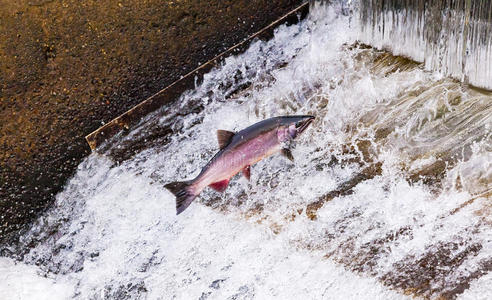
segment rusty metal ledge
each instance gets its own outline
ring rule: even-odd
[[[286,23],[295,23],[299,20],[298,15],[304,18],[307,14],[309,10],[309,3],[305,2],[285,15],[259,31],[253,34],[241,42],[233,46],[187,74],[181,78],[116,118],[91,133],[85,137],[91,149],[94,150],[107,140],[123,130],[128,131],[131,127],[135,125],[145,116],[161,107],[166,103],[170,103],[178,99],[183,92],[193,87],[195,83],[195,77],[199,82],[203,79],[203,75],[210,71],[213,67],[218,65],[224,59],[232,54],[236,54],[244,50],[255,38],[264,39],[272,38],[274,29],[280,25]]]

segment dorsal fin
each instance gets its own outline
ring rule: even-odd
[[[225,130],[219,130],[221,129],[217,130],[217,137],[220,150],[221,149],[225,148],[230,142],[232,138],[235,134],[235,132],[233,132]]]

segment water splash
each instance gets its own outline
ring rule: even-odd
[[[492,183],[490,168],[492,111],[490,94],[423,70],[420,64],[357,44],[357,21],[345,13],[343,6],[322,6],[306,20],[296,25],[280,27],[270,42],[255,42],[245,54],[227,59],[225,64],[208,74],[201,85],[183,95],[178,104],[151,115],[134,132],[107,148],[104,155],[94,153],[82,163],[74,177],[57,197],[55,205],[21,240],[25,254],[20,265],[8,265],[8,271],[13,274],[27,263],[34,272],[49,276],[50,282],[77,298],[223,299],[280,298],[292,297],[357,299],[378,298],[408,298],[404,295],[451,298],[491,294],[492,220],[490,202]],[[295,165],[281,157],[272,157],[253,166],[251,182],[235,177],[224,195],[207,189],[180,217],[175,216],[174,197],[162,187],[164,183],[194,177],[217,149],[214,131],[218,129],[237,130],[268,117],[286,114],[314,114],[318,117],[294,148]]]

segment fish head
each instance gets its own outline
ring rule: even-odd
[[[288,142],[297,138],[301,133],[305,131],[307,127],[311,124],[315,117],[310,115],[302,115],[300,116],[290,116],[280,117],[280,125],[277,131],[277,135],[280,142]]]

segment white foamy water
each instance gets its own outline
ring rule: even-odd
[[[73,294],[73,284],[65,284],[60,281],[56,282],[53,276],[45,276],[41,275],[37,267],[15,262],[16,261],[6,258],[0,258],[0,295],[1,299],[38,299],[42,300],[55,299],[69,299]]]
[[[224,66],[210,72],[196,89],[184,94],[178,105],[164,109],[114,146],[125,148],[125,142],[148,136],[155,129],[172,127],[174,134],[116,165],[109,155],[94,153],[81,164],[76,174],[57,197],[55,207],[38,221],[22,241],[29,250],[22,262],[1,259],[0,299],[65,298],[96,299],[296,299],[395,299],[418,296],[472,299],[482,296],[492,297],[489,272],[492,258],[491,207],[491,117],[490,96],[424,71],[417,66],[390,72],[377,66],[382,53],[353,46],[357,36],[355,18],[342,15],[340,7],[316,7],[308,19],[296,25],[280,27],[271,41],[254,43],[244,54],[227,59]],[[288,114],[314,114],[317,119],[300,138],[293,152],[295,164],[278,155],[261,161],[251,169],[251,182],[237,175],[223,195],[208,189],[181,215],[175,216],[175,199],[162,185],[168,182],[193,178],[217,150],[216,129],[238,130],[268,117]]]

